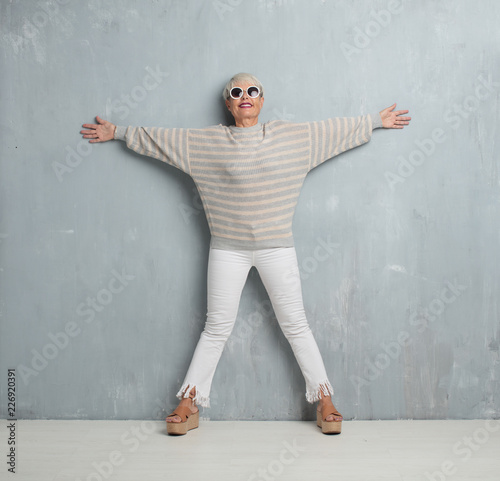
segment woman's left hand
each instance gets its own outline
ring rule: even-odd
[[[404,117],[402,116],[410,111],[407,110],[400,110],[394,111],[396,104],[393,105],[381,111],[380,114],[382,120],[382,124],[384,128],[396,129],[400,129],[404,128],[404,126],[409,124],[411,117]]]

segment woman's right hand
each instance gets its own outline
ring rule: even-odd
[[[116,128],[116,126],[110,122],[102,119],[99,116],[95,116],[98,124],[83,124],[83,127],[90,130],[81,130],[80,132],[85,139],[92,139],[88,142],[92,143],[109,141],[114,139],[114,135]]]

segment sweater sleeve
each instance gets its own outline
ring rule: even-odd
[[[368,142],[371,138],[373,129],[382,127],[381,116],[378,113],[356,117],[334,118],[316,122],[309,122],[311,138],[311,154],[309,166],[309,170],[311,170],[327,160],[349,150]]]
[[[190,171],[188,151],[188,137],[189,133],[188,129],[174,128],[168,129],[153,127],[131,127],[117,126],[114,135],[114,139],[125,141],[128,148],[142,155],[153,157],[169,164],[185,172],[190,175]]]

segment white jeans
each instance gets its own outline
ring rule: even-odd
[[[300,278],[295,248],[290,247],[256,250],[243,250],[233,251],[217,249],[210,249],[208,268],[208,307],[206,324],[196,348],[189,368],[181,388],[177,394],[177,398],[187,397],[194,386],[196,393],[194,400],[197,405],[210,407],[209,392],[216,368],[226,342],[232,331],[236,319],[241,293],[251,267],[256,267],[271,300],[279,325],[291,346],[306,382],[306,400],[311,403],[319,400],[322,392],[327,396],[333,394],[333,390],[328,379],[322,358],[307,321],[303,305]]]

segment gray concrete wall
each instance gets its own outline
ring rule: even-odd
[[[163,163],[131,153],[121,141],[92,146],[83,141],[78,131],[97,114],[117,124],[171,127],[200,127],[228,121],[219,95],[230,75],[240,71],[256,73],[267,89],[261,121],[283,118],[298,122],[377,111],[395,102],[411,111],[412,125],[403,131],[376,131],[371,142],[320,166],[307,177],[295,216],[294,229],[308,317],[336,392],[335,404],[348,419],[430,418],[485,418],[499,416],[499,251],[500,199],[498,133],[500,3],[496,1],[371,1],[295,0],[85,1],[1,1],[1,225],[1,327],[0,382],[1,416],[6,416],[7,368],[17,368],[17,415],[21,418],[160,419],[177,404],[175,397],[204,324],[209,231],[192,180]],[[257,273],[252,271],[243,293],[237,323],[218,366],[211,392],[212,407],[202,413],[209,419],[311,419],[314,407],[305,402],[303,379],[288,344],[279,329]]]

